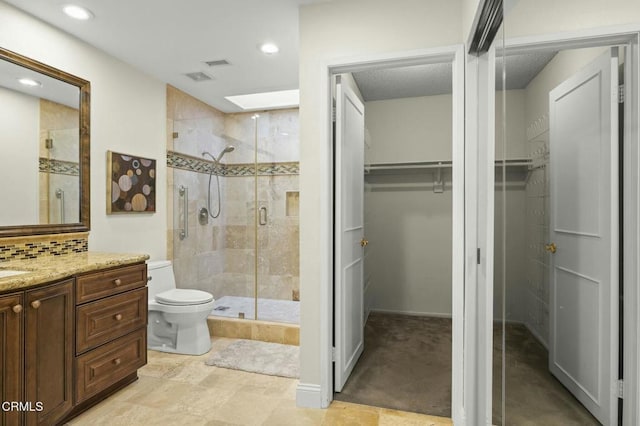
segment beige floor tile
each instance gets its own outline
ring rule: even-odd
[[[345,403],[338,401],[334,401],[331,405],[324,418],[322,425],[331,426],[359,426],[378,425],[379,417],[379,409],[375,407],[364,406],[362,405]]]
[[[296,407],[295,400],[298,381],[294,379],[263,375],[205,365],[204,361],[214,352],[222,349],[232,343],[234,339],[214,337],[212,341],[212,352],[201,356],[188,356],[152,351],[148,352],[148,365],[140,370],[138,380],[71,421],[70,425],[110,426],[169,425],[247,426],[252,425],[282,426],[343,425],[365,426],[370,425],[394,426],[398,425],[443,426],[452,424],[451,420],[336,401],[326,410],[305,409]]]
[[[279,401],[277,398],[242,392],[238,392],[230,398],[230,400],[215,410],[212,410],[210,420],[219,420],[248,426],[255,425],[262,425],[273,412],[278,405]]]
[[[379,426],[448,426],[453,425],[451,419],[443,418],[444,417],[431,416],[420,414],[387,409],[380,409]]]

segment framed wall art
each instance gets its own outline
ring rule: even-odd
[[[107,214],[126,213],[147,213],[156,211],[156,160],[144,158],[137,156],[107,151],[107,171],[108,175],[107,192]]]

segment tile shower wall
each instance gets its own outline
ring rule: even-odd
[[[207,223],[201,225],[198,221],[198,212],[200,208],[205,207],[208,184],[208,173],[211,162],[203,161],[202,152],[207,151],[213,153],[219,152],[225,144],[218,135],[222,135],[224,128],[224,115],[219,111],[170,86],[167,86],[167,184],[167,230],[167,258],[173,260],[175,274],[178,286],[200,289],[214,293],[215,298],[222,296],[216,291],[223,272],[224,250],[223,244],[224,228],[224,212],[216,219],[209,218]],[[188,237],[181,239],[179,234],[184,228],[184,200],[179,191],[180,187],[188,188],[189,201],[187,210],[188,226]],[[221,179],[221,191],[224,191],[224,179]],[[215,191],[215,179],[212,183]]]
[[[73,108],[50,101],[41,98],[40,103],[39,170],[39,185],[40,189],[39,212],[41,224],[75,223],[79,221],[79,147],[78,110]]]
[[[549,334],[549,293],[550,289],[549,276],[550,261],[548,253],[543,249],[549,232],[549,177],[548,173],[549,157],[549,132],[548,117],[546,114],[528,126],[527,133],[529,156],[532,162],[530,175],[526,185],[527,237],[527,271],[526,305],[527,309],[525,323],[543,344],[547,345]]]
[[[254,247],[256,227],[255,213],[254,142],[256,123],[252,118],[253,113],[224,114],[169,86],[167,90],[168,108],[167,132],[168,166],[168,243],[167,258],[173,259],[178,284],[212,292],[216,298],[227,295],[253,297],[255,293],[254,269],[256,260]],[[258,121],[258,206],[267,208],[266,224],[258,227],[258,297],[290,300],[297,297],[299,287],[298,220],[298,109],[261,112]],[[217,155],[229,144],[236,148],[225,156],[220,167],[215,167],[211,190],[212,211],[217,211],[216,179],[215,174],[219,175],[222,205],[220,216],[203,225],[198,222],[198,211],[207,204],[209,171],[213,163],[202,158],[203,150]],[[184,222],[182,200],[178,190],[181,185],[189,188],[189,237],[181,240],[179,234]]]

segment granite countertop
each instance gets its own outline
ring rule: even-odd
[[[20,260],[13,260],[0,262],[0,273],[4,270],[29,271],[22,274],[5,277],[0,277],[0,293],[14,290],[18,290],[70,277],[77,274],[141,262],[149,259],[149,255],[117,253],[89,252],[82,252],[56,256],[45,256],[34,259]]]

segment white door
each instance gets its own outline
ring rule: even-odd
[[[335,271],[334,284],[335,340],[334,388],[337,392],[341,391],[364,348],[363,323],[363,248],[361,244],[363,239],[364,155],[364,106],[357,96],[346,86],[338,83],[336,93],[335,165]]]
[[[617,400],[616,391],[618,368],[618,132],[617,74],[618,70],[617,49],[612,49],[550,92],[550,243],[546,248],[550,253],[550,370],[603,425],[617,425]]]

